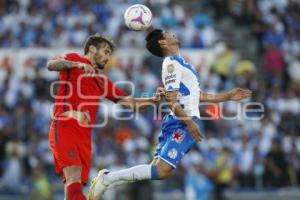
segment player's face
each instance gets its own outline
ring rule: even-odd
[[[164,35],[165,41],[166,39],[170,46],[171,45],[179,45],[179,41],[175,35],[169,32],[165,32]]]
[[[167,42],[168,50],[172,52],[171,53],[177,52],[179,49],[180,43],[176,36],[173,34],[169,32],[164,32],[164,34],[163,34],[166,41]]]
[[[106,65],[110,58],[112,54],[112,50],[110,46],[106,43],[104,43],[100,45],[99,49],[95,52],[94,59],[95,63],[97,66],[97,68],[104,69],[105,64]]]

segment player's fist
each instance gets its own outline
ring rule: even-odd
[[[193,138],[196,142],[200,142],[203,138],[202,134],[201,134],[199,129],[195,123],[191,121],[192,122],[188,124],[187,128],[189,132]]]
[[[229,100],[235,101],[239,101],[246,98],[250,97],[252,94],[252,92],[250,90],[246,89],[239,88],[235,88],[230,91],[229,92]]]
[[[95,70],[91,65],[83,63],[78,63],[78,68],[79,68],[84,71],[85,74],[88,75],[92,76],[95,75],[96,70],[95,72]]]

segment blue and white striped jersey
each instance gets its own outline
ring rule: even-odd
[[[179,55],[169,56],[164,58],[162,69],[162,79],[164,86],[167,91],[171,91],[178,90],[179,94],[177,100],[182,106],[184,110],[188,116],[193,116],[200,117],[199,108],[199,100],[200,94],[199,77],[194,67],[190,64],[185,61],[184,58]]]

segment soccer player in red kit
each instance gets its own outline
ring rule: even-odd
[[[150,104],[158,102],[159,98],[163,93],[162,89],[158,88],[155,96],[148,98],[135,98],[125,97],[125,94],[119,89],[105,76],[99,73],[99,69],[103,69],[110,58],[114,49],[114,45],[112,41],[99,35],[93,35],[88,38],[84,48],[84,56],[81,56],[76,53],[70,53],[58,58],[53,59],[48,62],[47,66],[50,71],[59,71],[59,83],[58,92],[55,98],[54,113],[54,117],[50,125],[49,138],[50,147],[54,157],[55,165],[55,169],[58,174],[64,177],[65,191],[66,199],[71,200],[86,200],[82,190],[82,185],[87,183],[90,168],[91,158],[91,126],[95,123],[97,110],[98,109],[99,99],[104,98],[133,109],[140,109]]]

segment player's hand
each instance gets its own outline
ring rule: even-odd
[[[165,93],[166,93],[164,88],[162,87],[158,87],[156,90],[155,97],[154,95],[153,100],[155,103],[159,103],[161,100],[162,102],[162,100],[165,95]]]
[[[78,68],[79,68],[84,71],[85,74],[89,76],[94,76],[96,71],[91,65],[83,63],[78,63]]]
[[[187,128],[189,132],[195,141],[198,142],[202,141],[203,137],[203,136],[200,131],[196,124],[195,123],[191,121],[192,122],[188,124]]]
[[[235,88],[230,91],[229,92],[229,100],[235,101],[239,101],[246,98],[250,97],[252,94],[252,92],[250,90],[246,89],[239,88]]]

